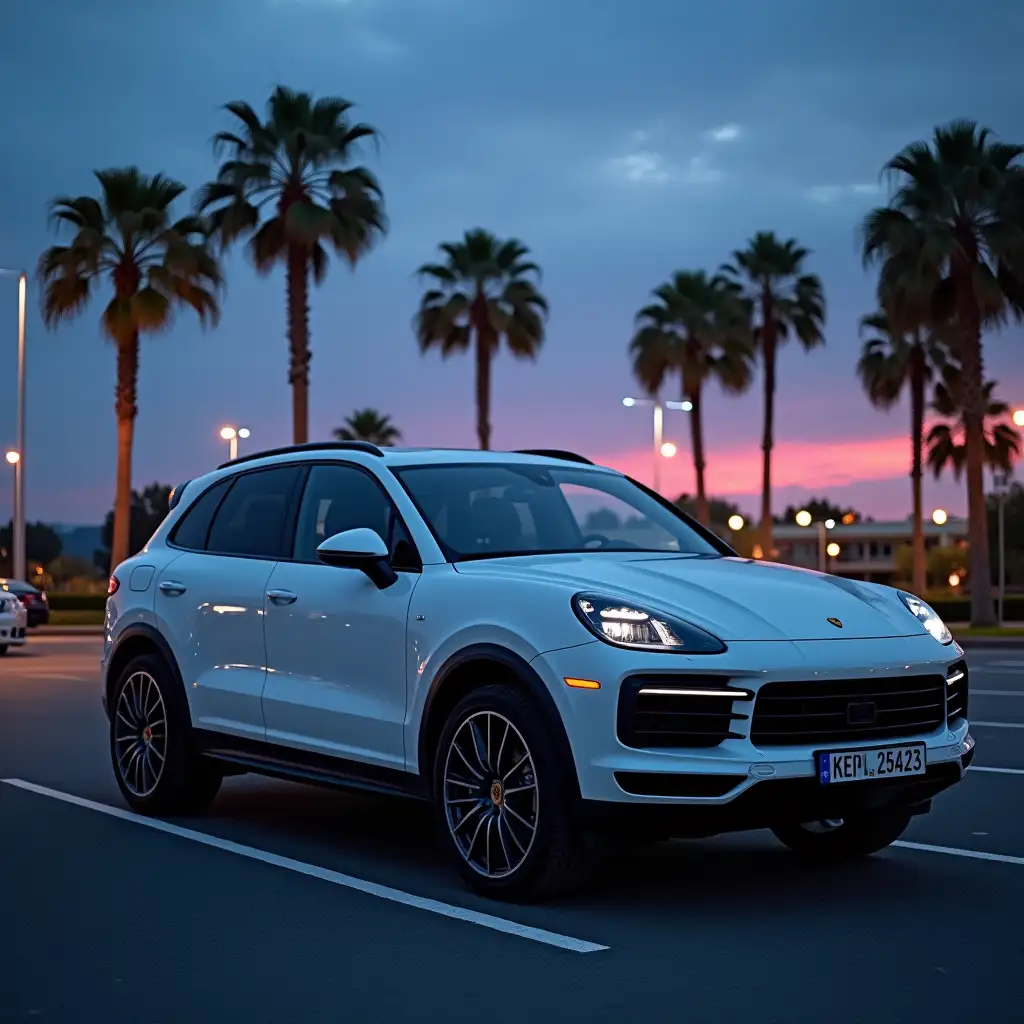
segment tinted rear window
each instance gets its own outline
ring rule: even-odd
[[[204,550],[213,517],[232,480],[230,478],[216,483],[201,495],[187,510],[175,529],[170,539],[176,545],[193,550]]]
[[[294,490],[302,471],[301,467],[293,465],[247,473],[238,477],[216,512],[205,548],[212,553],[271,558],[287,557],[285,533]]]

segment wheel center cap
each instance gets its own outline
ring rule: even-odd
[[[500,781],[495,780],[492,783],[490,791],[490,797],[493,804],[500,807],[503,801],[503,788]]]
[[[146,744],[150,744],[152,740],[152,727],[146,726],[142,732],[142,739]]]

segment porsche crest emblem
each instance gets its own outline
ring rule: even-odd
[[[841,620],[837,618],[833,617],[828,617],[827,622],[839,629],[843,629],[843,624]]]

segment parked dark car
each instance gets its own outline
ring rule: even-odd
[[[27,617],[27,624],[29,628],[48,624],[50,616],[50,611],[46,594],[27,582],[7,579],[0,579],[0,590],[8,591],[18,597],[26,609]]]

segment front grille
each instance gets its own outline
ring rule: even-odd
[[[933,731],[944,723],[946,714],[945,679],[941,676],[907,676],[884,679],[783,682],[764,684],[757,694],[752,721],[751,740],[755,746],[803,745],[837,741],[851,741],[873,739],[895,739]]]
[[[617,722],[618,739],[630,748],[706,748],[716,746],[727,738],[742,738],[743,733],[736,730],[734,723],[747,719],[748,714],[733,712],[734,701],[750,699],[750,691],[729,686],[728,681],[716,678],[679,675],[632,676],[624,681],[620,689]]]
[[[968,669],[966,661],[961,661],[950,666],[947,672],[946,699],[946,706],[947,720],[951,724],[968,716],[968,696],[969,678]],[[948,680],[954,680],[951,684]]]

